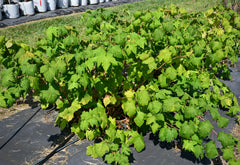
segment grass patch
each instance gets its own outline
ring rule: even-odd
[[[55,26],[64,25],[75,26],[76,28],[80,33],[84,31],[84,26],[85,25],[80,23],[81,16],[82,14],[80,12],[79,14],[75,14],[64,16],[60,16],[58,17],[35,21],[19,25],[0,29],[0,35],[3,35],[10,39],[17,40],[33,46],[36,41],[40,38],[44,37],[46,29],[50,26]],[[139,2],[131,3],[117,6],[110,8],[109,9],[109,10],[113,10],[119,12],[126,9],[130,11],[130,14],[137,10],[150,10],[152,11],[157,9],[157,8],[170,5],[172,3],[178,6],[180,6],[184,8],[188,11],[190,12],[194,12],[203,11],[216,5],[221,3],[221,1],[217,0],[145,0]]]

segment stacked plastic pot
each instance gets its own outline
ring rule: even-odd
[[[2,8],[3,2],[4,1],[0,0],[0,20],[2,20]]]
[[[4,19],[2,18],[4,17],[8,19],[9,18],[17,18],[21,16],[25,16],[28,15],[30,16],[35,14],[36,13],[42,13],[44,12],[56,10],[58,8],[62,9],[64,8],[81,6],[85,6],[89,4],[91,5],[105,2],[109,2],[111,0],[0,0],[0,20]],[[112,0],[115,1],[117,0]]]

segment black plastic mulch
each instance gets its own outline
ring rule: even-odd
[[[65,164],[72,165],[105,164],[102,159],[94,159],[89,156],[86,156],[86,147],[93,143],[86,140],[76,142],[78,138],[75,136],[69,141],[63,140],[71,133],[67,131],[61,131],[58,127],[54,127],[54,122],[57,115],[57,111],[43,110],[38,107],[25,110],[13,115],[7,119],[3,119],[0,123],[0,164],[5,165],[33,164],[38,162],[52,151],[63,143],[67,144],[72,143],[63,150],[60,149],[50,156],[49,160],[45,158],[46,164]],[[157,135],[149,133],[143,137],[146,144],[144,151],[138,153],[132,148],[133,153],[130,157],[130,163],[138,165],[164,165],[166,164],[171,165],[182,164],[186,165],[199,164],[211,164],[211,160],[205,158],[201,160],[194,158],[193,154],[183,151],[176,151],[174,148],[175,143],[168,143],[159,141]],[[224,81],[231,89],[235,94],[240,104],[240,57],[236,67],[237,68],[231,68],[231,74],[234,81]],[[221,129],[217,127],[217,123],[211,120],[209,113],[204,116],[205,119],[210,119],[215,128],[214,128],[217,132],[224,131],[229,134],[234,127],[236,118],[231,118],[225,115],[225,111],[220,111],[220,114],[230,119],[229,125],[225,128]],[[211,135],[215,141],[217,138],[215,134]],[[217,147],[221,147],[221,143],[217,142]],[[55,156],[51,158],[52,155]]]

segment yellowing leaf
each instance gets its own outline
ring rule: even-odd
[[[68,121],[71,121],[73,119],[74,115],[74,113],[80,109],[81,108],[81,104],[76,100],[75,99],[72,103],[72,105],[70,107],[63,109],[60,111],[59,111],[58,115],[64,119]]]
[[[34,54],[28,51],[24,53],[21,55],[21,58],[20,56],[18,60],[20,64],[22,64],[28,60],[34,57]],[[19,50],[19,52],[20,52],[20,51]]]
[[[103,100],[104,105],[105,107],[111,103],[110,96],[111,95],[106,95]]]
[[[168,62],[171,58],[172,53],[168,50],[170,49],[164,48],[166,49],[161,50],[158,56],[159,62],[164,61],[164,62]]]
[[[222,97],[220,98],[222,106],[228,108],[226,107],[230,107],[232,103],[232,99],[228,96],[226,95],[222,95],[224,96],[220,96]]]
[[[128,99],[129,97],[129,99],[134,97],[135,92],[132,90],[128,90],[124,92],[124,94]]]
[[[41,109],[47,109],[49,107],[49,103],[44,103],[46,104],[42,103],[41,104]]]
[[[214,11],[212,8],[208,10],[204,13],[204,16],[207,17],[211,15]]]
[[[95,130],[87,130],[86,133],[86,138],[91,141],[92,140],[95,138],[94,131]]]
[[[178,74],[180,75],[184,75],[185,72],[186,74],[186,70],[182,64],[181,63],[177,69]]]
[[[13,41],[12,40],[8,40],[6,43],[6,47],[9,48],[13,46]]]
[[[111,103],[111,104],[115,104],[116,102],[117,101],[115,96],[113,95],[105,95],[104,99],[103,97],[103,102],[105,107]]]
[[[82,103],[82,105],[86,105],[87,104],[92,100],[92,96],[91,96],[88,94],[87,94],[81,99],[80,103]]]

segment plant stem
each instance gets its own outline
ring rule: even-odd
[[[56,79],[53,80],[58,84],[58,85],[62,94],[63,94],[68,101],[69,103],[70,106],[71,104],[71,102],[67,95],[63,90],[62,87]]]

